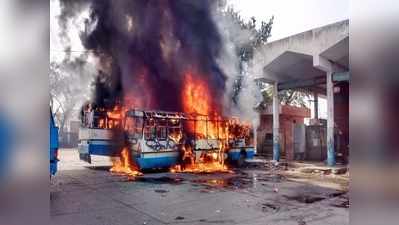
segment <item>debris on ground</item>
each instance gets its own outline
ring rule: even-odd
[[[174,219],[177,220],[184,220],[185,218],[186,217],[178,216]]]

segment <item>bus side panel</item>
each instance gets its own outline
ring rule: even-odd
[[[82,142],[78,144],[78,148],[80,159],[89,163],[91,163],[91,155],[110,156],[116,156],[120,148],[121,147],[114,144],[113,144],[109,141],[101,140],[98,140],[94,141],[82,141]]]
[[[248,148],[234,148],[230,149],[228,153],[228,157],[230,161],[235,161],[239,160],[241,152],[242,149],[246,152],[246,159],[253,159],[253,158],[255,154],[255,149],[250,147],[249,148],[247,147]]]
[[[50,164],[50,173],[51,175],[55,175],[57,171],[57,161],[51,161]]]
[[[116,144],[111,143],[108,141],[90,141],[88,148],[89,154],[93,155],[112,156],[116,156],[121,146],[117,146]]]
[[[78,148],[79,156],[80,160],[90,163],[91,163],[91,157],[89,153],[89,145],[87,141],[82,142],[82,141],[78,144]]]
[[[113,131],[108,129],[86,128],[80,128],[79,132],[79,136],[80,142],[78,145],[79,156],[81,160],[91,163],[91,155],[110,156],[116,156],[121,147],[114,143],[116,142],[112,137]]]
[[[154,153],[140,154],[134,155],[135,162],[136,162],[140,169],[149,169],[164,168],[168,168],[177,164],[179,159],[179,152],[163,152],[161,153]]]
[[[253,148],[246,148],[247,157],[245,158],[249,159],[253,159],[255,154],[255,149]]]
[[[49,142],[50,141],[49,145],[50,169],[50,173],[51,175],[55,175],[57,171],[57,164],[59,160],[58,161],[57,154],[59,145],[58,138],[58,127],[55,126],[54,120],[50,110],[50,124],[49,128],[50,132]]]

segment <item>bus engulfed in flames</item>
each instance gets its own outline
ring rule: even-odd
[[[183,165],[179,164],[171,168],[171,172],[184,172],[199,173],[204,172],[208,173],[213,172],[225,172],[229,171],[225,163],[225,158],[226,148],[228,141],[228,127],[226,121],[222,119],[220,110],[212,99],[208,85],[204,80],[198,78],[203,76],[194,75],[192,71],[190,71],[184,74],[184,79],[182,95],[182,99],[183,111],[191,116],[187,123],[188,132],[194,136],[194,143],[192,147],[183,146],[183,155],[182,159]]]
[[[110,172],[114,173],[127,175],[130,176],[139,176],[143,174],[139,171],[139,169],[132,159],[130,151],[127,147],[124,147],[121,151],[119,157],[117,158],[113,158],[112,161],[113,164],[110,170]]]
[[[229,151],[238,140],[250,140],[251,128],[249,124],[240,122],[238,118],[222,118],[221,113],[212,101],[206,82],[195,78],[189,72],[186,76],[185,85],[182,94],[182,103],[184,112],[178,113],[135,109],[130,106],[114,106],[112,110],[106,111],[102,108],[93,109],[84,114],[95,117],[83,121],[90,121],[87,127],[94,129],[106,130],[123,136],[121,144],[114,146],[117,150],[112,161],[113,165],[110,170],[113,173],[134,176],[142,175],[140,169],[155,169],[169,165],[171,172],[205,173],[220,172],[231,172],[226,164]],[[146,154],[161,155],[168,154],[174,152],[175,161],[163,164],[152,164],[144,159]]]
[[[89,116],[83,117],[79,151],[81,159],[90,162],[90,155],[101,155],[118,156],[120,160],[115,160],[111,171],[131,175],[139,175],[138,170],[156,168],[170,168],[175,172],[200,172],[229,171],[226,162],[233,148],[241,158],[248,144],[243,139],[236,141],[236,132],[231,132],[231,122],[226,117],[232,111],[241,112],[238,104],[227,102],[226,94],[230,94],[232,88],[227,81],[233,77],[227,76],[225,68],[221,66],[220,59],[226,54],[224,40],[214,19],[214,10],[218,5],[217,1],[117,1],[98,1],[90,0],[90,17],[85,23],[85,32],[80,35],[83,47],[94,57],[98,74],[95,80],[92,100],[94,104],[87,108],[83,107]]]

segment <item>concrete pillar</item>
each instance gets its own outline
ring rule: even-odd
[[[279,117],[280,109],[279,111],[280,104],[278,96],[278,84],[276,81],[273,85],[273,160],[278,161],[280,160],[280,136],[279,132],[280,124]]]
[[[313,93],[314,99],[314,119],[318,119],[318,93],[316,92]]]
[[[332,63],[332,62],[319,55],[313,55],[313,65],[317,68],[321,70],[326,72],[326,77],[327,107],[327,164],[330,166],[334,166],[336,162],[335,161],[334,137],[334,94],[333,77],[333,73],[336,69]]]
[[[335,165],[335,159],[334,138],[334,87],[332,77],[333,79],[333,74],[330,70],[327,73],[327,87],[326,85],[327,93],[327,163],[330,167]]]

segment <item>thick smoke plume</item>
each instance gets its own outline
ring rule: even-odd
[[[63,132],[68,127],[69,121],[78,119],[78,111],[81,105],[90,98],[90,94],[91,90],[90,85],[92,83],[97,72],[92,63],[90,63],[93,57],[87,52],[83,48],[80,44],[79,36],[79,32],[85,30],[83,25],[86,10],[87,13],[88,2],[82,0],[76,1],[58,1],[52,0],[50,3],[52,9],[50,13],[52,18],[57,18],[54,20],[50,20],[51,31],[50,34],[50,72],[49,74],[50,98],[53,113],[55,113],[57,124]]]
[[[147,109],[175,111],[184,111],[182,96],[185,83],[185,75],[190,74],[196,80],[205,82],[212,97],[212,109],[225,116],[234,115],[246,120],[252,120],[257,117],[254,107],[259,98],[254,98],[259,94],[247,71],[241,63],[236,50],[254,39],[254,34],[248,30],[241,27],[229,16],[220,10],[219,1],[186,1],[182,0],[162,1],[122,0],[118,1],[96,0],[80,0],[73,3],[69,1],[62,1],[62,19],[74,18],[85,9],[89,8],[89,17],[85,22],[85,31],[81,33],[80,37],[82,44],[96,59],[97,76],[92,100],[97,106],[110,109],[116,104],[122,103],[126,106]],[[241,87],[239,93],[234,88],[237,77],[241,77]],[[232,95],[237,95],[236,101],[232,100]]]
[[[139,1],[124,0],[119,1],[95,0],[90,2],[90,19],[86,21],[86,31],[82,33],[81,38],[84,47],[98,57],[97,67],[99,71],[99,75],[96,81],[96,87],[94,99],[96,104],[103,107],[110,107],[121,101],[125,105],[148,109],[183,111],[181,96],[185,77],[187,73],[207,83],[210,94],[213,98],[214,109],[222,108],[226,77],[220,68],[217,62],[222,46],[222,40],[212,19],[212,8],[214,8],[214,1],[186,1],[182,0],[164,1]]]
[[[220,8],[214,12],[214,19],[217,23],[219,29],[223,40],[223,50],[221,56],[218,60],[219,64],[226,75],[226,87],[224,101],[224,106],[229,115],[238,116],[245,121],[250,121],[255,128],[259,125],[259,118],[258,113],[255,109],[263,99],[259,86],[255,82],[255,74],[253,69],[254,65],[253,56],[258,50],[260,40],[265,40],[259,38],[260,32],[256,30],[254,22],[252,28],[249,22],[242,20],[238,13],[227,5],[222,3]],[[260,61],[257,65],[263,65]],[[267,35],[263,35],[262,38],[267,37]]]

